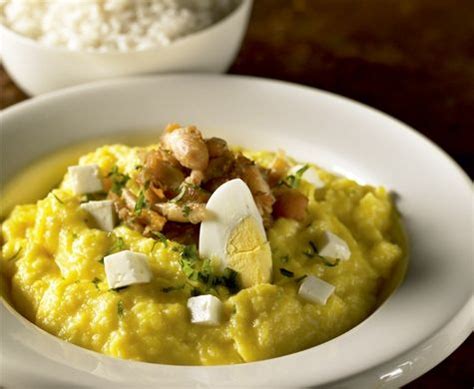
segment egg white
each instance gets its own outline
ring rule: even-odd
[[[258,231],[266,242],[267,240],[262,218],[258,210],[250,190],[243,180],[239,179],[233,179],[220,186],[211,196],[206,206],[209,217],[201,223],[199,241],[199,252],[200,256],[210,258],[218,261],[221,270],[227,267],[229,260],[228,249],[228,245],[231,234],[240,223],[248,217],[252,217],[256,223]]]

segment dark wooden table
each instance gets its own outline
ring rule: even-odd
[[[238,57],[230,72],[291,81],[320,88],[353,98],[377,108],[413,126],[448,152],[472,177],[474,173],[473,165],[474,97],[474,0],[256,0],[249,29]],[[474,384],[474,338],[472,334],[463,345],[437,367],[407,386],[411,388],[472,388]],[[27,98],[11,81],[0,67],[0,109]]]

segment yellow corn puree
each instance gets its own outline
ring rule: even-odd
[[[260,284],[231,295],[224,286],[212,291],[224,304],[223,323],[214,327],[192,324],[187,306],[189,291],[183,287],[188,281],[181,262],[187,248],[171,240],[146,238],[122,224],[109,233],[92,227],[87,223],[87,215],[80,207],[80,197],[74,195],[69,187],[67,174],[61,185],[35,204],[16,206],[2,225],[2,257],[1,266],[3,294],[21,314],[46,331],[74,344],[115,357],[158,363],[188,365],[207,365],[241,363],[276,357],[295,352],[320,344],[345,332],[369,316],[400,280],[405,266],[406,246],[398,214],[385,189],[359,185],[354,181],[336,176],[317,168],[325,187],[317,189],[302,179],[300,189],[309,197],[308,216],[304,222],[279,218],[267,232],[273,259],[273,279],[271,284]],[[104,256],[123,249],[147,254],[153,275],[150,283],[133,285],[120,290],[110,290],[107,283],[103,261]],[[79,164],[97,163],[104,177],[115,165],[121,171],[133,177],[140,162],[140,148],[114,145],[102,147],[80,159]],[[348,261],[329,262],[314,253],[314,245],[320,242],[325,230],[330,230],[347,242],[352,255]],[[305,301],[296,293],[304,275],[314,275],[335,286],[335,291],[324,305]],[[268,152],[243,152],[250,158],[267,167],[276,154]]]

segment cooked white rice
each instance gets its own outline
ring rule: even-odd
[[[109,52],[110,51],[120,51],[141,50],[153,47],[165,46],[177,39],[207,27],[224,17],[235,8],[240,0],[45,0],[0,0],[0,22],[16,32],[49,46],[68,48],[72,50]]]

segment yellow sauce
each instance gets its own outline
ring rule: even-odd
[[[52,334],[83,347],[116,357],[158,363],[204,365],[239,363],[281,356],[317,345],[341,334],[364,320],[401,281],[406,267],[406,243],[397,213],[387,192],[382,188],[363,186],[319,169],[320,176],[327,185],[320,190],[303,181],[300,189],[309,196],[308,218],[303,222],[279,218],[268,232],[273,261],[273,283],[256,285],[231,296],[224,290],[216,290],[224,306],[223,324],[214,328],[191,324],[186,304],[189,294],[178,287],[187,281],[179,262],[181,245],[170,241],[163,242],[144,237],[124,226],[118,226],[112,235],[88,226],[85,213],[79,207],[80,201],[65,184],[34,204],[16,206],[2,226],[2,293],[23,316]],[[109,290],[101,260],[120,237],[127,249],[148,254],[154,278],[149,284],[133,285],[121,291]],[[13,203],[31,202],[47,193],[77,156],[85,150],[80,147],[52,157],[47,164],[56,169],[51,173],[40,163],[20,178],[26,184],[34,175],[46,184],[42,187],[29,185],[29,197],[20,197],[24,192],[18,180],[6,191],[3,199],[5,216]],[[115,165],[131,175],[138,160],[138,149],[117,145],[103,147],[81,158],[81,163],[97,163],[105,174]],[[325,230],[330,230],[347,242],[352,254],[350,259],[330,267],[311,253],[310,240],[317,244]],[[307,302],[297,296],[299,283],[295,279],[310,273],[334,285],[336,289],[325,306]],[[266,164],[273,158],[272,152],[246,153],[259,163]],[[284,277],[279,268],[294,272],[294,277]],[[177,287],[166,293],[163,288]]]

